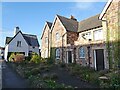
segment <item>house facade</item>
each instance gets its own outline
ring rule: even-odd
[[[88,66],[93,68],[96,70],[101,70],[108,69],[112,66],[115,66],[114,63],[115,56],[118,63],[120,59],[120,43],[119,45],[120,39],[120,12],[120,0],[109,0],[103,10],[102,13],[91,17],[79,22],[79,21],[72,16],[69,18],[68,18],[58,15],[57,14],[50,29],[51,33],[51,42],[50,57],[56,61],[57,62],[62,61],[60,62],[69,63],[76,63],[80,64],[84,66]]]
[[[26,56],[30,55],[28,54],[34,52],[38,54],[39,54],[39,44],[37,38],[37,36],[36,35],[24,34],[20,31],[19,27],[16,27],[14,31],[14,37],[6,37],[5,49],[5,53],[4,57],[7,62],[10,53],[14,52],[19,53],[17,52],[24,54]]]
[[[52,23],[47,21],[46,21],[45,25],[43,29],[43,33],[41,38],[42,42],[41,49],[41,57],[45,58],[49,58],[50,57],[50,53],[51,41],[51,29]]]
[[[120,0],[108,0],[108,1],[101,14],[100,15],[99,19],[101,19],[103,24],[103,26],[105,30],[106,36],[107,34],[106,41],[107,51],[108,55],[107,53],[107,58],[109,61],[109,66],[110,68],[114,68],[118,66],[120,66]]]

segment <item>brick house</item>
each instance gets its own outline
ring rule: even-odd
[[[50,47],[51,43],[51,29],[52,23],[47,21],[46,21],[45,25],[43,29],[42,37],[41,38],[42,42],[41,49],[41,57],[45,58],[49,58],[50,56],[50,49],[51,45]]]
[[[50,29],[50,37],[51,41],[50,47],[52,48],[48,50],[50,50],[50,54],[49,54],[56,62],[61,61],[65,62],[66,63],[74,63],[74,62],[82,65],[85,66],[93,67],[96,71],[97,70],[109,69],[110,67],[109,53],[111,53],[112,55],[112,59],[116,56],[117,54],[118,58],[117,58],[119,61],[120,51],[120,47],[119,49],[120,44],[117,44],[118,49],[117,47],[118,52],[113,54],[112,53],[114,50],[110,52],[109,51],[107,45],[108,47],[108,45],[107,41],[109,41],[109,45],[110,48],[114,46],[115,45],[110,42],[115,42],[115,40],[118,42],[120,42],[120,14],[120,1],[118,0],[109,0],[105,7],[104,8],[101,14],[96,15],[79,22],[79,21],[72,16],[69,18],[68,18],[58,15],[57,14]],[[42,43],[44,46],[44,41],[42,38]],[[108,28],[109,30],[109,35],[108,35]],[[113,63],[114,60],[113,59],[112,61],[112,65]],[[108,39],[108,36],[109,36],[109,39],[110,40],[106,40]],[[116,35],[117,32],[117,37],[115,37]]]

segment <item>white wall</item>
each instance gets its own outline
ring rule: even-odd
[[[30,46],[29,47],[29,51],[31,51],[37,53],[39,56],[39,47],[32,48],[34,47]]]
[[[4,58],[7,62],[8,50],[9,45],[6,45],[5,47]]]
[[[18,33],[16,37],[9,43],[8,52],[25,52],[25,56],[29,56],[28,55],[29,50],[27,49],[29,49],[28,46],[27,42],[26,42],[21,33]],[[21,47],[17,47],[17,41],[21,41]]]

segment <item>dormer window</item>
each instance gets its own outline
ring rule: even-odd
[[[17,41],[17,47],[21,47],[21,41]]]
[[[59,40],[60,38],[60,37],[59,33],[56,33],[56,40]]]

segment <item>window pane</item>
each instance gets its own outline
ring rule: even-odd
[[[85,58],[85,51],[83,47],[82,46],[79,50],[80,59],[81,58]]]

